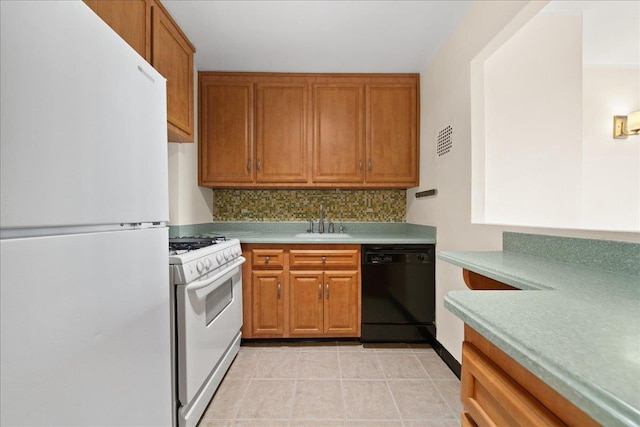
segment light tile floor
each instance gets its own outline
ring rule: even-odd
[[[263,426],[320,427],[382,426],[407,427],[452,427],[460,425],[461,405],[459,401],[460,382],[430,346],[390,345],[363,345],[349,342],[295,343],[271,343],[243,345],[200,422],[199,427]]]

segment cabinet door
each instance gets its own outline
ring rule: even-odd
[[[214,76],[200,75],[200,88],[199,171],[199,185],[215,185],[231,183],[253,183],[253,128],[254,124],[253,103],[253,78],[224,78],[224,76]]]
[[[263,336],[276,337],[284,335],[284,275],[282,271],[270,271],[252,271],[252,332],[254,337]]]
[[[367,183],[381,183],[413,186],[418,184],[417,107],[417,84],[368,84],[366,90],[366,120],[367,126],[366,145],[367,159],[365,179]]]
[[[151,63],[167,80],[167,110],[168,134],[170,142],[194,142],[194,105],[193,56],[195,50],[177,26],[159,3],[153,5],[152,46]]]
[[[364,176],[364,84],[339,84],[323,83],[314,85],[313,94],[313,181],[329,183],[352,183],[363,182]]]
[[[309,84],[305,82],[295,83],[272,83],[265,82],[257,84],[257,130],[256,149],[257,153],[256,176],[256,183],[306,183],[308,179],[308,138],[307,131],[309,92]]]
[[[289,305],[290,310],[289,317],[289,336],[311,336],[323,334],[323,276],[322,272],[313,272],[297,271],[295,272],[290,272]]]
[[[85,0],[85,3],[92,9],[119,35],[143,57],[148,61],[150,57],[150,26],[151,26],[149,10],[150,5],[148,1],[144,0]]]
[[[331,336],[360,336],[360,321],[359,311],[360,303],[360,288],[358,280],[358,271],[325,271],[324,276],[324,333]]]

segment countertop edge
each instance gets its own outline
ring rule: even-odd
[[[365,236],[353,236],[349,238],[329,238],[325,239],[321,238],[305,239],[288,236],[277,235],[272,236],[267,233],[250,236],[237,236],[241,243],[252,244],[299,244],[303,245],[322,244],[436,244],[435,239],[409,236],[383,236],[385,235],[377,236],[372,234]],[[229,237],[234,238],[233,233],[229,233]]]
[[[444,307],[451,312],[527,369],[597,421],[606,425],[639,425],[640,409],[621,399],[599,385],[586,380],[579,372],[573,372],[558,364],[555,360],[544,353],[538,353],[521,341],[522,337],[505,330],[503,324],[495,324],[490,315],[486,316],[464,302],[470,293],[481,295],[491,292],[506,292],[504,291],[490,291],[456,290],[445,294]],[[552,268],[573,271],[589,269],[588,267],[516,252],[504,251],[443,251],[438,255],[441,260],[516,287],[524,291],[532,290],[557,292],[561,295],[567,295],[567,289],[557,288],[540,282],[545,276],[541,275],[528,281],[518,269],[521,262],[539,264],[541,270]],[[595,269],[609,276],[626,280],[633,276],[599,269]],[[464,300],[457,297],[463,295],[468,295]],[[575,287],[568,292],[576,292]]]
[[[238,238],[241,243],[254,244],[299,244],[303,245],[316,244],[436,244],[437,236],[437,229],[432,226],[408,223],[362,222],[344,222],[349,238],[334,237],[340,233],[334,233],[331,238],[324,239],[320,233],[312,239],[298,238],[293,236],[303,233],[308,227],[308,222],[270,222],[252,221],[250,222],[219,222],[185,225],[170,225],[170,237],[186,236],[207,237],[213,235],[223,235],[229,238]]]
[[[601,388],[589,382],[584,381],[547,359],[531,357],[531,352],[517,340],[510,339],[508,334],[500,334],[488,327],[482,317],[460,305],[453,299],[456,292],[492,292],[490,291],[462,291],[450,291],[444,298],[444,306],[451,312],[524,367],[582,410],[604,425],[615,426],[613,425],[625,426],[636,425],[640,412]],[[590,404],[598,407],[600,411],[598,412],[585,408],[585,404]],[[605,398],[593,396],[595,390]]]
[[[442,251],[438,254],[438,258],[444,261],[471,271],[512,286],[522,290],[552,290],[554,288],[535,281],[528,281],[511,274],[503,270],[495,269],[476,263],[456,257],[455,252],[447,251]],[[499,251],[493,251],[485,253],[492,253],[499,254],[503,252]]]

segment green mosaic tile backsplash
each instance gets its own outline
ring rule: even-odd
[[[214,190],[213,203],[213,221],[306,221],[310,219],[317,219],[320,203],[324,207],[325,220],[330,221],[404,222],[406,214],[406,190],[238,190]]]

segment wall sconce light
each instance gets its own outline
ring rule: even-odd
[[[614,116],[614,124],[613,137],[616,139],[626,139],[630,135],[636,135],[640,134],[640,110],[633,112],[626,116]]]

